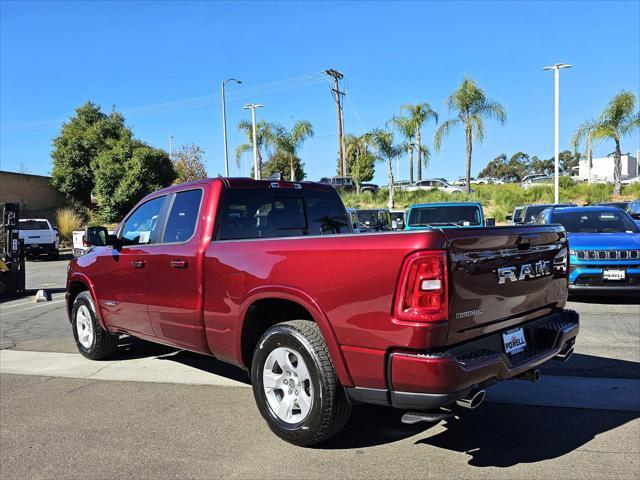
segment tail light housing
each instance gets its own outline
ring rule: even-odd
[[[83,247],[90,247],[91,245],[87,242],[86,238],[86,234],[82,236],[82,243]]]
[[[448,315],[448,276],[446,252],[442,251],[416,252],[409,256],[404,262],[397,289],[394,316],[398,320],[422,323],[430,323],[445,320]]]

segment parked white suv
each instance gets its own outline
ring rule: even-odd
[[[427,179],[416,182],[415,184],[404,187],[404,191],[429,190],[435,188],[441,191],[454,194],[462,193],[465,191],[461,188],[453,186],[448,183],[440,179]]]
[[[24,240],[25,252],[26,256],[34,257],[41,254],[45,254],[50,258],[57,259],[59,256],[59,238],[57,230],[51,224],[47,219],[20,219],[19,224],[19,238]]]

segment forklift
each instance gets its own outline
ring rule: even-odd
[[[25,292],[25,256],[24,241],[19,238],[19,204],[15,203],[0,203],[0,300],[8,297],[21,294]]]

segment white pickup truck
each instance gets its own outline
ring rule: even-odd
[[[46,254],[48,258],[57,259],[59,256],[59,238],[57,230],[51,224],[47,219],[20,219],[19,224],[19,238],[24,240],[25,251],[26,255],[32,257],[42,254]]]

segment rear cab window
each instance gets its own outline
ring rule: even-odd
[[[19,230],[29,231],[38,230],[50,230],[51,228],[48,221],[44,220],[30,220],[19,220]]]
[[[220,223],[217,235],[217,240],[229,240],[317,235],[329,235],[351,233],[351,226],[345,209],[339,197],[334,190],[307,190],[303,188],[294,190],[277,188],[268,189],[242,188],[232,188],[226,191],[223,196]]]

